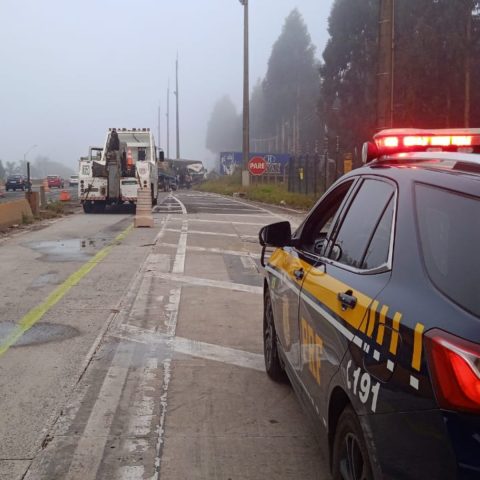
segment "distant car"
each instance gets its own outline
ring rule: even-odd
[[[69,185],[70,187],[74,186],[78,186],[79,182],[79,176],[77,175],[71,175],[69,179]]]
[[[20,190],[25,191],[27,188],[27,179],[25,176],[21,175],[12,175],[7,178],[7,179],[5,187],[6,191],[13,190],[13,191]]]
[[[48,175],[47,177],[48,187],[51,188],[64,188],[64,181],[60,176],[56,175]]]

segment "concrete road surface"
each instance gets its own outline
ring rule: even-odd
[[[10,238],[0,244],[0,468],[0,479],[75,479],[82,480],[105,479],[329,479],[327,463],[320,452],[311,429],[290,386],[272,383],[264,372],[262,348],[262,279],[259,266],[258,229],[285,215],[232,199],[189,191],[162,195],[154,211],[155,228],[131,230],[132,216],[123,214],[87,215],[82,213],[57,221],[45,229]],[[286,215],[296,223],[299,215]]]

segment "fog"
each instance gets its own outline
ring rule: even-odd
[[[175,60],[178,51],[180,70],[180,102],[181,158],[202,159],[210,166],[214,157],[205,147],[206,128],[214,104],[222,95],[229,94],[241,112],[243,59],[243,10],[238,0],[43,0],[1,0],[0,56],[2,68],[0,80],[0,157],[4,162],[21,160],[30,147],[37,145],[26,158],[33,161],[38,154],[76,168],[79,157],[86,154],[89,145],[102,145],[108,127],[151,127],[158,138],[158,105],[161,109],[161,132],[160,145],[166,150],[166,90],[170,78],[170,156],[175,157]],[[286,17],[295,6],[302,13],[320,58],[327,39],[327,20],[333,0],[250,0],[250,85],[265,74],[272,46],[279,35]]]

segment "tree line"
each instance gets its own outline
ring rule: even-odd
[[[281,34],[273,46],[265,78],[258,80],[251,92],[251,151],[285,152],[294,153],[317,150],[321,152],[328,148],[329,154],[358,153],[362,143],[375,133],[377,124],[376,113],[378,63],[378,33],[380,0],[334,0],[328,24],[329,39],[320,61],[317,57],[307,27],[297,8],[286,19]],[[480,72],[480,0],[395,0],[395,25],[393,99],[393,127],[438,128],[480,126],[480,91],[474,87]],[[241,150],[241,117],[227,95],[216,103],[207,130],[207,147],[213,152]]]

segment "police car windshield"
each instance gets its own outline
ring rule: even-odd
[[[478,252],[478,246],[480,242],[480,198],[472,197],[435,187],[419,184],[416,188],[416,203],[420,236],[425,265],[430,278],[437,288],[463,308],[480,317],[480,256]]]

